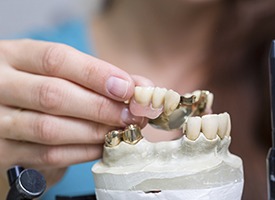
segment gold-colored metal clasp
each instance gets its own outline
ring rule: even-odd
[[[201,92],[200,90],[200,95],[196,100],[196,96],[194,95],[187,97],[182,96],[178,105],[171,115],[165,115],[165,113],[162,113],[158,118],[154,119],[150,119],[149,122],[153,127],[160,129],[167,130],[180,129],[190,116],[195,116],[200,115],[205,111],[207,103],[207,99],[210,92],[208,91],[202,90]]]

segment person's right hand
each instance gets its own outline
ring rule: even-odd
[[[18,165],[28,168],[34,168],[43,172],[49,186],[60,179],[68,165],[94,160],[101,156],[105,133],[117,127],[123,127],[130,123],[142,124],[144,119],[131,115],[124,101],[130,99],[134,92],[135,81],[129,74],[110,64],[85,54],[65,45],[31,40],[16,40],[12,41],[0,41],[0,163],[0,182],[5,181],[6,170],[14,165]],[[3,186],[0,191],[3,195]]]

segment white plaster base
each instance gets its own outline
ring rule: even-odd
[[[96,195],[98,200],[146,200],[202,200],[241,200],[243,185],[243,181],[241,182],[233,183],[219,187],[212,188],[206,189],[201,189],[195,190],[197,189],[175,190],[164,190],[158,193],[145,193],[142,191],[128,191],[114,190],[96,189]]]

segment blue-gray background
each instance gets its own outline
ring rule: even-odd
[[[61,23],[69,18],[80,17],[86,17],[90,13],[96,10],[99,5],[100,0],[39,0],[0,0],[0,38],[2,39],[7,37],[9,38],[15,36],[19,34],[31,32],[38,30],[44,29],[55,25]]]

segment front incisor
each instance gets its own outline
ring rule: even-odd
[[[218,115],[214,114],[208,114],[210,115],[206,115],[202,116],[202,131],[207,139],[211,140],[216,138],[218,130],[218,125],[219,127],[218,120]]]
[[[186,135],[188,139],[192,140],[196,140],[198,137],[200,133],[201,129],[201,121],[202,121],[201,117],[197,116],[195,117],[189,117],[187,121],[186,128]]]

